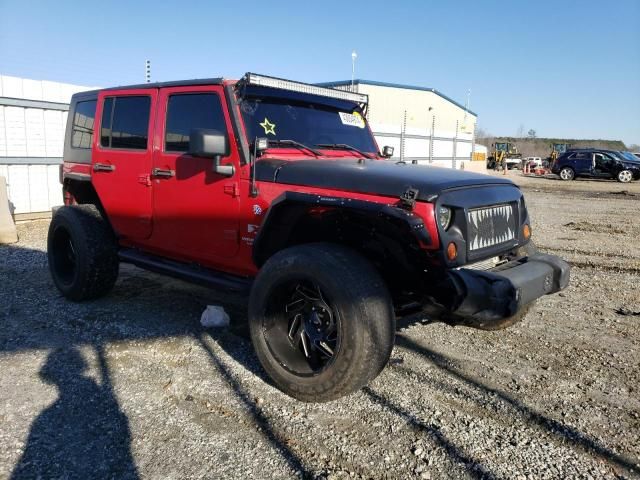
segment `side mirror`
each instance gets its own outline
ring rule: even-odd
[[[394,147],[390,146],[384,146],[382,152],[382,156],[386,158],[390,158],[393,156],[394,152]]]
[[[193,129],[190,131],[189,154],[198,157],[214,158],[213,171],[221,175],[230,176],[234,175],[234,169],[233,165],[220,165],[221,157],[229,155],[229,143],[226,135],[216,130],[202,129]]]

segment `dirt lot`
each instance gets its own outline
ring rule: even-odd
[[[402,323],[389,367],[367,389],[340,401],[319,405],[297,403],[269,385],[259,367],[248,340],[242,336],[246,301],[124,266],[114,292],[99,301],[75,305],[62,299],[49,279],[45,255],[46,221],[19,224],[20,243],[0,250],[0,478],[54,477],[75,478],[527,478],[640,478],[640,184],[579,181],[568,183],[547,179],[526,179],[510,174],[525,189],[537,243],[544,250],[564,256],[574,265],[571,287],[561,294],[541,299],[523,322],[503,332],[484,332],[417,319]],[[224,331],[203,329],[198,321],[206,304],[222,304],[230,312],[235,326]]]

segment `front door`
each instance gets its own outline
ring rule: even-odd
[[[174,258],[212,265],[218,260],[234,256],[239,247],[239,156],[228,113],[225,107],[223,90],[221,86],[163,88],[159,93],[155,147],[151,176],[153,187],[153,231],[150,242],[153,247]],[[197,128],[216,130],[227,135],[230,147],[230,155],[221,159],[221,164],[234,165],[236,173],[231,178],[213,172],[213,159],[197,157],[188,154],[190,130]]]
[[[101,119],[95,134],[92,158],[92,182],[107,213],[110,221],[117,234],[124,239],[144,240],[151,235],[152,201],[152,190],[148,175],[151,168],[152,149],[153,115],[157,94],[157,89],[135,89],[115,92],[105,91],[100,93],[98,99],[97,118]]]
[[[606,154],[602,153],[595,153],[594,155],[593,172],[593,176],[601,178],[611,178],[615,176],[615,172],[616,162],[613,158]]]

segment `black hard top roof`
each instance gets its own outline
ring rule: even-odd
[[[206,78],[204,79],[196,79],[175,81],[161,82],[147,83],[123,86],[111,87],[103,89],[101,90],[110,90],[133,89],[160,88],[167,87],[209,85],[219,85],[223,83],[223,78]]]
[[[219,85],[223,84],[224,79],[220,77],[218,78],[209,78],[162,82],[146,83],[139,84],[118,86],[95,90],[79,92],[73,95],[73,97],[85,97],[83,96],[92,97],[97,96],[97,92],[104,91],[122,90],[133,89],[150,89],[168,87],[188,86],[209,85]]]

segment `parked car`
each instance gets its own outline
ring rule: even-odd
[[[552,173],[559,175],[561,179],[567,181],[572,180],[578,177],[614,179],[624,183],[640,179],[640,160],[633,160],[624,155],[620,152],[611,150],[591,149],[573,149],[566,152],[559,157],[553,164],[551,169]]]
[[[375,378],[386,365],[394,345],[396,316],[423,310],[448,323],[495,330],[518,322],[537,298],[563,290],[569,283],[569,265],[558,257],[537,252],[531,242],[530,220],[521,190],[506,178],[385,160],[392,156],[391,146],[379,150],[366,119],[367,95],[248,73],[240,80],[211,79],[136,85],[74,94],[68,118],[61,175],[65,204],[54,213],[48,235],[48,261],[54,284],[69,300],[82,301],[106,295],[116,282],[121,261],[157,272],[247,295],[249,331],[259,361],[281,391],[303,401],[327,401],[354,392]]]
[[[640,158],[640,152],[633,152],[633,155],[637,157],[639,160]]]

